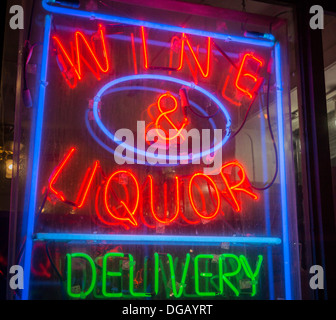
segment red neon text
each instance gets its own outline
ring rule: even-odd
[[[188,123],[188,119],[184,116],[183,122],[180,126],[180,128],[177,127],[174,122],[170,119],[168,115],[175,113],[178,107],[178,103],[176,98],[169,92],[160,95],[156,103],[152,104],[147,108],[147,112],[152,121],[147,124],[145,132],[145,137],[147,142],[147,133],[150,127],[154,126],[158,135],[164,140],[168,141],[173,140],[180,136],[183,141],[185,139],[181,132],[185,127]],[[166,121],[176,132],[173,136],[169,135],[167,131],[163,127],[161,124],[162,121]],[[155,105],[158,109],[159,115],[155,118],[151,111],[151,110]],[[163,108],[163,101],[168,102],[173,102],[173,107],[167,110],[167,103],[165,103],[165,111]],[[164,130],[165,136],[160,133],[160,130]]]
[[[83,62],[91,71],[99,81],[100,79],[99,70],[104,73],[108,72],[110,68],[108,57],[104,32],[104,28],[100,25],[97,33],[91,37],[91,46],[82,32],[78,31],[75,32],[75,49],[71,49],[75,51],[76,60],[72,59],[70,54],[66,50],[61,40],[56,36],[52,37],[54,41],[56,49],[56,54],[57,60],[63,76],[70,87],[73,88],[77,85],[77,80],[81,80],[83,77],[83,72],[82,64]],[[102,48],[102,52],[104,59],[104,64],[101,64],[97,56],[94,42],[97,37],[98,33],[101,40]],[[80,46],[80,40],[84,45],[89,53],[91,58],[93,59],[93,66],[85,59]],[[98,70],[93,70],[95,66]],[[70,66],[70,70],[66,65]]]
[[[222,197],[231,206],[234,211],[241,212],[242,208],[244,195],[255,201],[258,200],[258,196],[253,191],[246,174],[244,167],[237,161],[228,162],[222,166],[219,176],[211,176],[201,173],[196,173],[192,175],[188,181],[175,176],[175,201],[174,210],[168,214],[167,195],[167,184],[163,184],[164,202],[163,213],[156,212],[156,202],[154,194],[161,190],[158,185],[154,192],[154,179],[152,175],[148,175],[144,183],[140,184],[138,178],[129,170],[118,170],[114,172],[106,178],[100,166],[99,161],[96,161],[93,166],[89,168],[82,182],[75,202],[68,200],[60,190],[56,189],[55,185],[65,166],[69,164],[69,160],[76,149],[72,148],[65,156],[61,162],[55,169],[49,180],[49,191],[53,194],[62,202],[77,208],[82,208],[87,198],[92,185],[93,178],[100,171],[101,182],[96,191],[95,203],[96,213],[101,222],[108,225],[121,225],[129,230],[128,222],[133,227],[139,226],[139,218],[136,212],[140,211],[140,219],[151,228],[155,227],[150,222],[145,220],[142,207],[139,211],[139,207],[144,205],[143,199],[147,183],[149,180],[149,203],[151,218],[158,223],[166,225],[172,224],[180,216],[183,221],[189,224],[195,224],[200,222],[200,220],[215,220],[222,208]],[[182,183],[188,185],[188,194],[191,208],[196,217],[191,219],[186,217],[185,213],[181,211],[180,204],[180,192]],[[210,204],[213,208],[206,208],[210,206],[205,199],[205,195],[199,185],[201,182],[207,184],[208,189],[208,193],[207,197],[211,198]],[[122,188],[124,196],[117,195],[117,188]],[[104,213],[102,214],[99,203],[103,197],[103,207]],[[196,189],[200,196],[196,201],[195,194]],[[222,190],[219,187],[219,183],[225,186]]]
[[[255,93],[259,88],[263,79],[261,78],[257,79],[256,74],[260,69],[263,65],[263,62],[252,54],[248,53],[243,56],[243,57],[238,73],[235,83],[237,89],[244,93],[246,95],[251,99]],[[246,78],[251,79],[254,85],[251,89],[250,91],[249,91],[247,86],[242,84],[243,79]],[[248,71],[247,66],[249,64],[254,64],[256,69],[255,75],[250,72],[252,71]]]

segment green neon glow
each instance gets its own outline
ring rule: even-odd
[[[136,297],[143,298],[159,295],[164,292],[168,299],[174,296],[175,298],[188,297],[210,297],[218,295],[226,295],[228,290],[233,292],[238,297],[244,294],[255,296],[257,292],[258,279],[263,261],[263,256],[259,254],[255,266],[254,272],[246,256],[226,253],[218,256],[218,260],[214,261],[214,254],[201,254],[191,257],[190,253],[186,253],[186,257],[178,273],[178,265],[179,259],[166,252],[167,260],[162,257],[158,252],[154,252],[154,269],[152,264],[149,269],[154,271],[154,290],[150,293],[146,292],[148,281],[148,266],[149,258],[144,256],[144,270],[137,268],[143,272],[143,277],[137,272],[135,280],[135,261],[132,255],[119,252],[109,252],[104,255],[96,258],[96,266],[93,259],[88,255],[84,253],[72,253],[66,255],[67,265],[67,292],[70,297],[75,298],[86,298],[92,291],[95,298],[120,298],[127,299]],[[80,258],[86,261],[82,265],[90,264],[91,274],[86,266],[82,268],[81,291],[74,293],[72,269],[73,258]],[[129,287],[127,291],[123,290],[123,279],[126,279],[126,274],[120,269],[122,260],[119,260],[119,271],[108,271],[108,261],[112,258],[125,258],[127,255],[129,262]],[[250,280],[251,286],[251,292],[242,291],[237,287],[238,280],[246,277]],[[113,285],[113,292],[108,291],[108,284],[112,282],[109,278],[120,277],[120,285]],[[97,279],[99,269],[101,272],[101,289],[102,295],[98,295],[96,291]],[[141,282],[144,292],[135,291],[135,281],[138,287]],[[186,292],[186,288],[192,289],[190,282],[194,283],[194,293],[190,293]],[[170,283],[166,268],[169,265],[171,285],[166,285]],[[160,293],[160,280],[162,279],[164,291]],[[190,264],[191,260],[194,266],[194,272],[190,271]],[[180,284],[176,280],[176,275],[181,275]],[[213,269],[216,264],[217,273],[213,274]],[[88,285],[88,281],[91,281],[89,288],[85,292],[85,289]],[[102,259],[102,267],[98,263],[98,259]]]
[[[201,259],[212,259],[215,257],[211,254],[200,254],[195,257],[194,262],[195,283],[195,291],[197,295],[202,296],[215,296],[219,293],[210,291],[209,290],[205,292],[206,291],[200,291],[200,284],[199,277],[205,277],[207,278],[212,277],[212,273],[207,273],[199,272],[199,266],[198,266],[200,258]]]
[[[219,258],[219,283],[220,293],[222,294],[224,290],[223,281],[230,287],[237,297],[239,296],[239,292],[238,290],[231,282],[228,278],[236,275],[240,272],[241,268],[241,264],[239,259],[236,255],[232,254],[221,254]],[[237,264],[237,269],[231,272],[223,272],[223,264],[226,258],[235,260]]]
[[[70,297],[77,298],[84,298],[91,293],[95,286],[96,282],[96,270],[94,262],[90,256],[84,253],[71,253],[73,254],[68,254],[66,255],[67,261],[67,292]],[[92,271],[91,284],[87,291],[83,291],[79,293],[73,293],[72,290],[72,258],[81,258],[85,259],[89,262]]]
[[[217,282],[215,280],[220,278],[218,277],[220,276],[216,275],[212,277],[211,276],[210,281],[211,285],[221,294],[220,289]]]
[[[211,261],[207,260],[206,259],[205,266],[205,273],[208,273],[209,269],[209,264],[211,264]],[[211,277],[210,279],[206,278],[205,281],[205,285],[206,291],[209,291],[209,280],[211,280]]]
[[[154,264],[155,262],[154,269],[154,287],[155,295],[157,295],[159,291],[159,255],[156,251],[154,254]]]
[[[239,258],[246,274],[251,280],[252,287],[252,291],[251,296],[254,296],[256,293],[256,288],[257,282],[256,278],[258,277],[263,259],[263,257],[262,255],[258,255],[258,258],[255,272],[253,272],[245,256],[244,255],[240,255]]]
[[[121,253],[115,252],[110,252],[106,254],[105,254],[103,258],[102,277],[102,292],[105,297],[122,297],[122,292],[115,293],[107,292],[106,283],[107,285],[107,276],[112,277],[122,277],[122,272],[108,271],[107,270],[107,261],[109,257],[113,257],[112,258],[116,257],[123,258],[125,254]]]
[[[170,296],[169,287],[168,289],[167,283],[168,283],[166,275],[164,266],[163,265],[162,259],[160,257],[159,262],[159,266],[160,264],[159,271],[161,271],[162,277],[162,278],[164,285],[166,296],[166,298],[169,298]]]
[[[145,256],[144,261],[144,269],[143,282],[144,288],[147,288],[148,274],[148,258],[149,257]]]
[[[188,269],[190,260],[190,255],[188,252],[186,255],[186,259],[181,280],[178,291],[177,291],[176,287],[176,283],[175,270],[177,264],[177,260],[174,261],[176,261],[176,265],[174,267],[173,263],[173,259],[171,255],[169,254],[167,254],[168,259],[169,263],[173,293],[176,298],[182,297],[180,296],[182,295],[184,288]]]
[[[143,292],[135,292],[134,289],[134,267],[135,263],[132,255],[130,254],[128,254],[129,258],[129,264],[130,268],[129,269],[129,290],[132,296],[135,297],[150,297],[151,295],[151,293]],[[146,288],[143,289],[146,290]]]

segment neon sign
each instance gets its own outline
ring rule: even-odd
[[[231,253],[215,254],[200,254],[193,256],[189,253],[186,254],[185,259],[182,263],[182,273],[178,272],[176,260],[170,253],[163,253],[154,252],[153,259],[144,256],[144,267],[140,268],[131,253],[115,252],[109,252],[94,259],[84,252],[66,254],[67,273],[66,286],[68,295],[73,298],[84,298],[93,293],[97,296],[97,287],[101,286],[102,298],[137,298],[153,297],[164,292],[167,298],[199,297],[234,296],[238,297],[242,294],[254,297],[257,293],[259,274],[264,260],[263,255],[258,255],[255,261],[249,259],[244,255],[236,255]],[[91,276],[80,292],[73,292],[73,261],[79,262],[83,273],[88,269]],[[244,279],[249,284],[245,288],[239,284],[239,279]],[[146,280],[150,278],[154,282],[150,285]],[[140,281],[135,276],[141,274]],[[181,278],[176,277],[177,273],[181,274]],[[149,266],[149,260],[154,260]],[[128,284],[125,289],[125,279]],[[153,289],[147,292],[148,287]],[[166,286],[170,283],[170,289]],[[78,266],[75,271],[78,273]]]
[[[66,51],[62,42],[57,35],[52,37],[55,42],[56,59],[62,74],[71,89],[76,87],[77,81],[82,79],[82,72],[81,61],[83,60],[86,65],[96,77],[99,81],[101,79],[98,72],[90,65],[81,52],[79,44],[79,38],[84,43],[91,58],[93,58],[94,64],[101,72],[106,73],[110,70],[108,55],[106,47],[106,41],[104,31],[104,27],[100,24],[97,32],[102,42],[102,51],[99,55],[104,58],[104,66],[99,62],[93,40],[98,37],[94,35],[91,39],[92,45],[90,46],[84,34],[79,31],[75,31],[75,46],[76,62],[72,61],[68,52]],[[183,69],[184,60],[187,60],[189,68],[194,78],[196,84],[198,83],[196,70],[200,71],[202,77],[207,78],[210,74],[210,58],[212,54],[212,46],[213,40],[209,36],[207,40],[206,59],[205,68],[203,68],[186,34],[182,32],[181,39],[176,36],[172,38],[172,44],[180,43],[180,50],[179,65],[175,68],[164,66],[156,66],[158,67],[149,66],[148,57],[148,51],[144,28],[140,26],[143,51],[144,67],[145,70],[169,70],[170,74],[173,71],[177,72]],[[264,64],[263,60],[252,53],[247,53],[243,55],[239,66],[234,65],[238,70],[236,77],[232,80],[238,90],[250,99],[256,94],[263,80],[259,73]],[[138,74],[138,69],[136,59],[136,55],[134,39],[134,34],[131,32],[131,38],[134,69],[134,74]],[[223,97],[235,105],[240,105],[240,103],[234,101],[226,96],[225,93],[232,69],[230,71],[222,87]],[[189,60],[186,55],[185,46],[186,44],[196,64],[197,69],[193,70]],[[69,73],[74,73],[70,78],[76,82],[72,83],[69,80]],[[172,62],[172,49],[170,53],[169,61]],[[70,67],[70,70],[65,64],[64,57]],[[247,77],[250,81],[244,81]],[[222,50],[219,51],[224,54]]]
[[[159,245],[165,247],[171,245],[179,250],[188,244],[203,249],[196,254],[185,252],[181,268],[177,269],[175,251],[164,255],[155,247],[152,257],[144,253],[140,260],[130,250],[91,257],[85,249],[70,248],[67,255],[67,294],[74,298],[84,298],[92,294],[97,298],[135,298],[170,297],[239,297],[245,293],[240,281],[248,283],[248,296],[255,297],[259,293],[261,269],[267,270],[269,296],[274,298],[273,271],[274,252],[280,252],[284,278],[286,298],[291,298],[291,271],[287,205],[285,139],[282,81],[281,54],[280,46],[271,35],[265,34],[261,37],[239,36],[129,18],[56,6],[42,0],[43,7],[52,15],[61,18],[53,20],[57,28],[52,27],[51,16],[46,16],[39,91],[32,145],[32,178],[27,190],[24,211],[27,215],[24,267],[37,277],[48,278],[51,273],[32,258],[33,242],[56,241],[61,248],[65,242],[80,242],[85,246],[93,241],[99,244],[107,242],[148,247]],[[268,128],[280,152],[275,152],[277,169],[274,179],[269,179],[270,162],[265,152],[267,131],[263,129],[261,137],[251,137],[251,146],[264,150],[261,161],[257,161],[240,146],[246,127],[246,121],[270,107],[258,104],[267,99],[260,89],[267,77],[272,79],[271,93],[276,111],[272,115],[277,125],[277,135]],[[45,85],[56,82],[69,97],[69,118],[60,112],[55,127],[63,122],[76,131],[68,135],[59,149],[52,154],[52,164],[42,157],[41,153],[49,154],[49,144],[43,143],[44,123],[55,120],[50,105],[61,100],[58,86]],[[202,133],[200,149],[182,152],[180,146],[189,138],[187,129],[207,130],[214,134],[221,130],[221,136],[205,145]],[[72,286],[76,271],[73,262],[82,261],[90,276],[85,287],[78,291]],[[115,129],[136,131],[144,144],[134,146]],[[88,23],[73,30],[62,18],[77,17]],[[116,167],[116,158],[111,158],[119,149],[126,153],[124,167]],[[227,246],[235,251],[211,253],[207,248]],[[29,298],[30,278],[26,277],[23,299]],[[250,255],[250,246],[261,246],[258,257]],[[217,171],[209,166],[218,155],[221,163]],[[244,255],[234,254],[238,245],[244,246]],[[267,180],[271,180],[268,188],[257,188]],[[149,140],[149,131],[156,133],[155,139]],[[134,265],[143,259],[143,269]],[[121,31],[119,23],[131,27]],[[121,270],[119,262],[130,266]],[[170,153],[172,146],[181,153]],[[158,51],[167,52],[157,59]],[[143,284],[151,282],[151,291]],[[276,203],[271,209],[267,201]],[[99,21],[92,25],[92,19]]]
[[[63,43],[61,41],[57,36],[53,36],[53,40],[55,41],[55,47],[57,62],[60,69],[65,80],[71,89],[75,88],[77,84],[77,80],[82,80],[83,76],[82,64],[82,60],[85,64],[97,78],[99,81],[100,79],[99,73],[94,70],[93,68],[84,57],[80,45],[80,39],[81,39],[94,61],[94,63],[101,72],[106,73],[109,71],[110,67],[106,48],[104,30],[103,26],[99,24],[99,30],[96,32],[98,33],[102,43],[102,53],[104,60],[104,66],[100,63],[95,52],[94,39],[98,37],[95,35],[90,38],[92,45],[89,44],[84,34],[79,31],[75,32],[75,42],[76,62],[72,61],[69,54],[64,47]],[[67,62],[65,64],[64,57]]]
[[[129,170],[117,170],[106,177],[100,169],[102,183],[96,191],[96,212],[99,217],[102,216],[98,208],[97,201],[101,192],[100,188],[102,185],[103,191],[103,200],[105,211],[115,223],[122,222],[121,226],[125,226],[124,222],[129,222],[133,228],[139,225],[139,218],[134,217],[139,208],[140,199],[143,195],[147,180],[149,181],[150,205],[150,210],[153,218],[156,222],[168,225],[174,222],[180,214],[180,180],[178,176],[175,176],[175,212],[165,219],[159,218],[158,213],[154,212],[155,200],[153,188],[154,180],[152,175],[148,175],[144,183],[140,183],[133,173]],[[197,219],[214,220],[218,214],[221,208],[221,198],[225,199],[232,207],[237,212],[241,212],[242,200],[238,201],[238,195],[243,199],[242,194],[255,201],[259,198],[253,191],[248,181],[244,167],[237,160],[223,165],[220,171],[221,183],[225,186],[222,191],[218,186],[219,180],[214,178],[203,173],[194,173],[186,183],[188,184],[188,194],[190,202]],[[56,189],[55,185],[62,172],[69,163],[71,157],[76,149],[71,148],[60,163],[54,170],[49,179],[49,192],[55,195],[61,202],[80,209],[84,204],[90,190],[94,176],[98,174],[100,166],[99,161],[95,161],[94,165],[88,169],[79,189],[76,201],[68,200],[65,196],[62,191]],[[123,199],[119,199],[116,192],[112,186],[112,181],[116,179],[120,174],[130,178],[134,189],[131,208],[128,203],[131,198],[130,193],[130,187],[119,183],[113,185],[119,189],[121,185],[125,195]],[[208,187],[209,196],[212,198],[211,187],[215,194],[214,209],[209,212],[205,209],[204,200],[204,194],[195,180],[203,179]],[[200,194],[202,201],[203,208],[201,211],[195,204],[194,186]],[[228,168],[236,170],[239,177],[238,180],[231,180],[230,176],[224,172]],[[164,207],[166,213],[167,211],[167,185],[163,187],[164,196]],[[189,224],[196,224],[184,219]],[[112,200],[113,206],[111,204],[111,198],[115,198]],[[106,220],[100,219],[103,223]]]

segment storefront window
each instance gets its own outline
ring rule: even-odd
[[[22,183],[15,192],[18,200],[15,251],[15,260],[30,272],[19,298],[27,299],[297,299],[300,284],[296,214],[296,194],[292,137],[287,26],[285,20],[213,8],[205,14],[198,14],[196,9],[188,13],[186,5],[179,8],[150,7],[109,1],[108,5],[89,6],[90,2],[74,8],[42,1],[42,6],[35,7],[30,43],[36,43],[31,61],[37,65],[36,73],[25,74],[25,81],[33,100],[33,106],[21,112],[21,167],[16,173]]]
[[[336,66],[335,53],[336,40],[333,31],[336,25],[336,17],[329,15],[325,15],[324,28],[322,32],[323,46],[324,57],[325,75],[326,96],[327,104],[328,119],[329,141],[331,163],[332,169],[333,189],[334,199],[336,194],[336,128],[336,75]]]

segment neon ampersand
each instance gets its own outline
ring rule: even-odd
[[[157,129],[161,129],[161,127],[160,122],[165,119],[172,127],[174,129],[178,132],[177,133],[171,137],[169,136],[168,138],[164,137],[161,136],[159,131],[157,130],[158,135],[162,138],[166,140],[172,140],[179,136],[181,136],[182,140],[184,140],[183,134],[182,136],[180,132],[184,129],[188,122],[187,118],[185,117],[183,122],[179,130],[176,126],[167,115],[175,112],[177,108],[177,100],[171,93],[167,92],[167,93],[161,95],[158,100],[157,102],[157,106],[160,112],[160,114],[157,118],[155,122],[155,126]],[[170,99],[173,101],[174,105],[172,109],[165,111],[162,108],[162,99],[166,98],[164,99]]]

